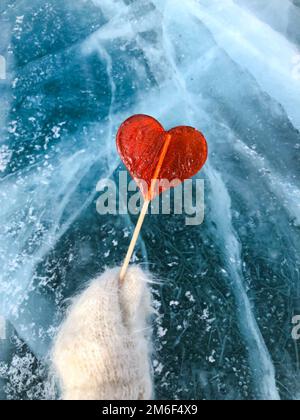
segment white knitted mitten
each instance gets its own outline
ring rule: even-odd
[[[52,356],[53,366],[60,381],[62,392],[62,398],[66,400],[125,400],[151,399],[152,395],[152,383],[150,363],[149,359],[151,348],[150,342],[151,330],[146,321],[152,312],[150,292],[148,286],[149,278],[139,267],[133,266],[128,271],[123,287],[119,288],[118,269],[108,270],[100,277],[93,281],[87,289],[75,299],[69,310],[67,317],[61,326],[55,341]]]

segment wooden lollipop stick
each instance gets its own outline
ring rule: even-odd
[[[125,259],[120,273],[120,286],[124,283],[125,276],[137,241],[146,215],[148,210],[149,205],[154,196],[155,189],[164,160],[171,141],[171,135],[168,134],[166,138],[165,143],[162,149],[159,160],[153,178],[151,182],[151,186],[141,211],[132,239]]]
[[[150,200],[146,200],[142,208],[136,227],[125,259],[121,270],[120,277],[120,284],[122,285],[124,281],[127,270],[137,241],[139,236],[140,231],[147,213],[150,202]]]

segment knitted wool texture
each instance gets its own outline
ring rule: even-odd
[[[56,338],[52,354],[52,360],[55,372],[59,379],[64,400],[135,400],[150,399],[152,395],[152,381],[150,363],[150,355],[151,347],[150,342],[151,330],[147,321],[152,311],[151,297],[148,285],[150,279],[139,267],[133,266],[128,271],[123,287],[119,288],[119,269],[108,270],[100,277],[93,281],[87,289],[74,300]]]

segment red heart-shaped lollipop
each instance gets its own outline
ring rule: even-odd
[[[136,181],[140,188],[143,195],[146,199],[153,199],[156,194],[162,192],[169,187],[161,186],[156,192],[148,193],[151,191],[153,179],[166,180],[170,182],[176,179],[181,182],[192,177],[202,168],[206,161],[207,157],[207,144],[204,136],[194,128],[186,126],[181,126],[165,131],[161,124],[152,117],[144,115],[135,115],[125,121],[121,126],[117,135],[117,145],[118,151],[124,163],[132,176]]]

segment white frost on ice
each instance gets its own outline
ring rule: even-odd
[[[11,159],[12,153],[6,145],[4,145],[0,147],[0,172],[4,172]]]
[[[164,327],[159,326],[158,329],[158,336],[161,338],[165,336],[168,330],[163,328]]]
[[[191,302],[193,303],[195,302],[195,298],[194,297],[190,291],[187,291],[185,294],[186,298]]]
[[[216,362],[215,356],[216,352],[217,351],[213,350],[212,353],[208,358],[209,363],[213,363],[212,364]]]
[[[54,138],[56,139],[60,138],[60,134],[61,128],[62,127],[54,126],[51,131],[52,131],[53,135]]]

